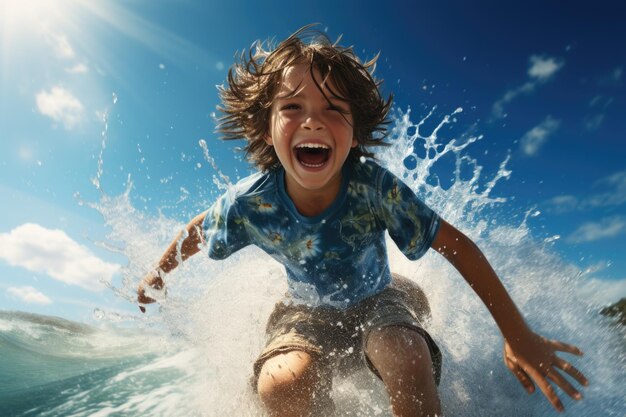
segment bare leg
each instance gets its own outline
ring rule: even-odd
[[[257,387],[262,402],[272,417],[306,417],[315,415],[322,410],[332,408],[332,402],[330,398],[330,376],[322,372],[314,357],[305,352],[295,350],[276,355],[268,359],[261,368]]]
[[[390,397],[393,414],[397,417],[428,417],[442,416],[441,407],[433,374],[432,362],[428,346],[424,338],[414,330],[399,326],[390,326],[374,330],[369,335],[366,346],[366,354],[381,376]]]

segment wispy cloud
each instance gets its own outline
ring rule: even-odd
[[[606,188],[608,191],[591,195],[590,197],[585,200],[585,205],[591,208],[617,206],[626,203],[626,170],[617,172],[596,182],[594,186],[598,188]]]
[[[599,129],[602,125],[606,117],[605,112],[608,107],[613,103],[614,99],[613,97],[606,97],[602,95],[596,95],[589,101],[588,107],[595,113],[585,116],[583,122],[584,128],[589,131],[594,131]]]
[[[73,74],[80,74],[87,73],[88,71],[88,67],[84,64],[80,63],[78,64],[77,64],[72,67],[66,69],[66,72]]]
[[[584,118],[584,126],[587,131],[595,131],[599,129],[602,125],[604,121],[606,116],[605,115],[600,113],[600,114],[591,115]]]
[[[626,279],[615,280],[611,280],[600,278],[588,278],[580,282],[580,289],[582,293],[583,299],[589,302],[605,305],[612,304],[624,297],[626,297]]]
[[[550,80],[564,65],[564,61],[558,59],[553,57],[536,55],[532,55],[529,59],[530,63],[528,74],[530,80],[505,92],[505,94],[492,105],[492,121],[506,116],[505,106],[516,98],[521,95],[527,95],[533,93],[537,86]]]
[[[575,231],[566,238],[567,241],[575,243],[579,243],[590,242],[602,239],[614,237],[623,233],[626,232],[626,218],[618,216],[603,219],[599,222],[589,222],[582,225]]]
[[[626,203],[626,170],[617,172],[599,180],[594,184],[593,188],[601,190],[594,193],[588,192],[586,197],[580,198],[570,195],[566,195],[558,196],[546,201],[547,209],[552,212],[561,213],[619,206]]]
[[[65,59],[69,59],[74,58],[75,54],[74,50],[72,46],[68,40],[66,35],[53,33],[48,31],[46,34],[46,40],[53,49],[58,58]]]
[[[548,115],[540,124],[534,127],[523,135],[523,136],[520,140],[520,145],[521,149],[525,155],[530,156],[536,155],[540,148],[547,141],[548,137],[554,133],[560,127],[560,121],[555,119]]]
[[[541,81],[546,81],[550,79],[555,73],[563,67],[564,62],[553,57],[552,57],[534,55],[530,57],[530,61],[531,65],[528,71],[528,75],[532,78]]]
[[[24,286],[20,287],[9,287],[6,291],[8,295],[15,297],[27,303],[46,305],[51,304],[52,300],[44,294],[35,288],[31,286]]]
[[[532,93],[535,89],[536,83],[534,82],[527,82],[520,86],[507,91],[503,96],[503,97],[496,101],[492,107],[492,119],[498,119],[502,118],[506,116],[505,110],[505,106],[512,101],[518,96]]]
[[[574,196],[570,195],[561,195],[552,198],[546,201],[545,204],[548,211],[553,212],[560,214],[577,210],[579,208],[580,202],[578,198]]]
[[[616,67],[607,74],[600,76],[597,80],[598,85],[603,86],[617,86],[621,85],[621,83],[623,76],[623,71],[624,71],[622,67]]]
[[[66,284],[75,285],[88,290],[97,291],[103,288],[103,282],[110,282],[112,277],[119,270],[119,265],[106,262],[96,256],[87,248],[77,243],[61,230],[55,229],[48,229],[34,223],[26,223],[8,232],[0,235],[0,258],[13,266],[19,266],[38,273],[44,273]]]
[[[77,126],[80,121],[83,114],[83,104],[71,92],[59,86],[55,86],[49,91],[41,91],[36,94],[36,101],[37,107],[40,113],[53,119],[54,121],[62,123],[66,129],[70,130]]]

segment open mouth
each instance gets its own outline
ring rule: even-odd
[[[295,147],[295,154],[300,164],[308,168],[319,168],[325,165],[329,159],[331,150],[327,145],[315,143],[303,143]]]

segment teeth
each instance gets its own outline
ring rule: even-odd
[[[296,146],[297,149],[306,148],[314,148],[325,149],[329,149],[329,146],[323,144],[317,143],[304,143]]]

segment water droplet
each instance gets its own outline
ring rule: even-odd
[[[545,239],[544,240],[545,243],[550,243],[554,242],[559,239],[560,239],[560,235],[555,235],[551,237],[549,237]]]

